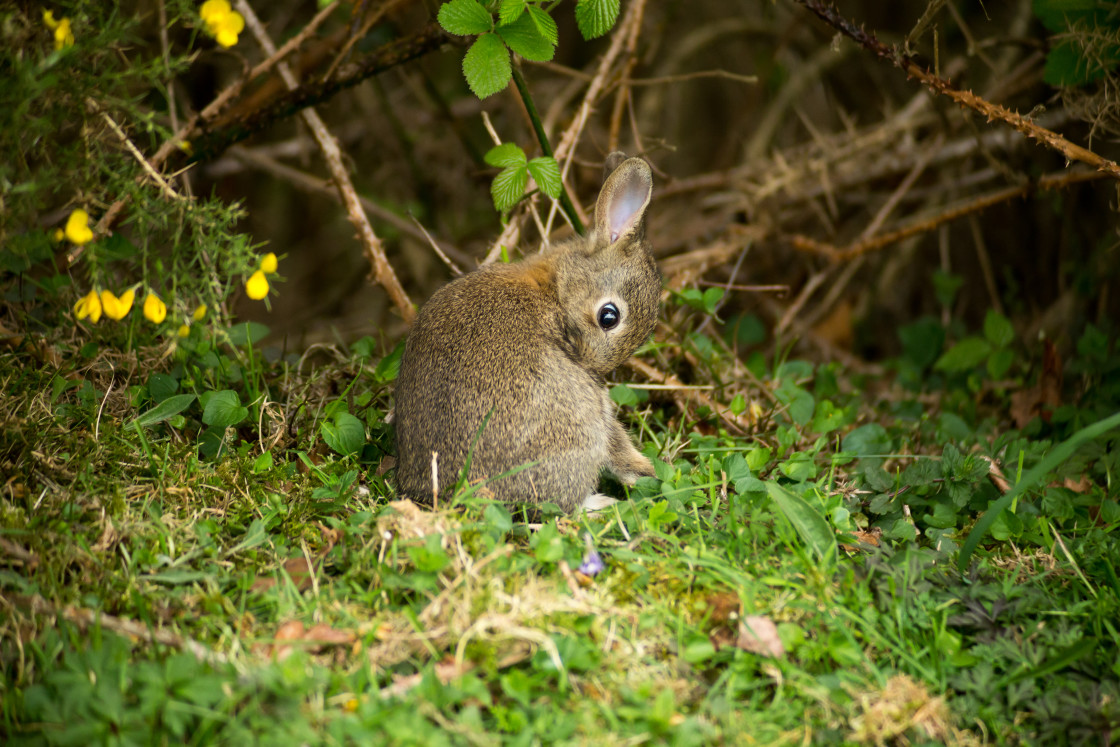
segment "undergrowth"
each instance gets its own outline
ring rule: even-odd
[[[697,332],[650,344],[642,355],[680,369],[682,344],[693,351],[693,378],[710,382],[721,411],[681,407],[668,391],[613,384],[658,471],[609,512],[588,517],[532,516],[470,498],[434,509],[394,501],[389,412],[396,354],[380,357],[369,338],[313,364],[250,343],[263,329],[220,330],[194,346],[140,347],[134,356],[66,335],[26,337],[0,358],[9,413],[2,427],[3,729],[12,743],[288,742],[574,743],[616,738],[684,743],[1100,743],[1118,726],[1119,511],[1113,487],[1119,451],[1114,432],[1090,441],[1019,494],[960,572],[961,546],[981,514],[1060,443],[1117,408],[1119,354],[1110,333],[1087,327],[1057,400],[1044,401],[1047,370],[1004,334],[998,319],[953,343],[931,322],[900,331],[909,354],[891,364],[894,382],[829,364],[748,355],[756,388],[716,384],[743,363],[729,352],[734,340]],[[683,331],[703,323],[707,312],[676,298],[666,314]],[[1014,352],[997,379],[990,377],[990,356],[1006,348]]]

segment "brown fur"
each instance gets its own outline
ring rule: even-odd
[[[575,511],[596,488],[601,468],[608,467],[630,485],[641,475],[653,475],[651,462],[637,451],[615,416],[603,377],[627,359],[651,334],[657,315],[660,277],[644,236],[644,218],[652,183],[649,167],[639,159],[614,158],[618,167],[608,178],[598,200],[594,228],[588,235],[517,263],[482,268],[441,288],[422,308],[407,340],[396,391],[399,490],[406,497],[429,501],[432,496],[432,452],[438,454],[438,489],[443,496],[458,481],[475,436],[469,481],[487,481],[487,492],[503,502],[554,502],[567,512]],[[622,321],[614,330],[601,330],[596,317],[605,298],[622,309]],[[505,478],[498,476],[523,465],[532,465]]]

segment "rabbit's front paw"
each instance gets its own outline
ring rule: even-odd
[[[602,510],[618,502],[615,498],[599,493],[592,493],[585,498],[581,504],[580,509],[586,513],[590,513]]]

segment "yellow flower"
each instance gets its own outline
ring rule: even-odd
[[[190,333],[190,326],[184,323],[178,328],[177,333],[179,337],[184,338],[188,337]]]
[[[260,270],[267,274],[271,274],[277,272],[278,262],[276,255],[270,252],[263,257],[260,264]]]
[[[166,318],[167,309],[165,304],[158,296],[153,293],[149,292],[145,299],[143,307],[143,313],[146,318],[155,324],[160,324]]]
[[[257,270],[249,279],[246,283],[246,292],[250,299],[257,300],[261,300],[265,298],[269,291],[269,284],[263,271]]]
[[[117,297],[110,291],[104,289],[101,293],[101,305],[106,316],[114,320],[121,320],[128,314],[132,306],[135,293],[132,288]]]
[[[102,306],[98,292],[95,288],[76,303],[74,307],[74,311],[77,319],[82,320],[89,317],[92,323],[98,323],[102,313]]]
[[[232,10],[228,0],[208,0],[200,7],[200,16],[206,24],[208,33],[215,38],[220,45],[227,48],[236,44],[238,40],[238,35],[244,28],[244,18],[238,13]]]
[[[65,232],[60,227],[54,231],[53,236],[54,241],[61,242],[65,237]]]
[[[67,221],[64,232],[66,237],[75,244],[83,245],[92,240],[93,236],[92,230],[88,227],[89,215],[85,210],[80,208],[74,210],[70,215]]]
[[[193,311],[192,315],[193,321],[200,321],[205,318],[207,312],[207,308],[206,304],[201,304]]]
[[[55,49],[59,50],[73,45],[75,40],[72,32],[70,19],[64,18],[60,21],[55,19],[52,11],[47,10],[43,12],[43,19],[46,26],[53,31]]]

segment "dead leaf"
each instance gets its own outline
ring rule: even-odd
[[[853,314],[852,304],[846,299],[839,302],[827,316],[813,327],[814,335],[836,347],[845,350],[850,350],[854,339],[854,332],[852,320]]]
[[[741,606],[739,595],[731,592],[719,592],[708,595],[704,600],[708,611],[708,618],[713,625],[724,625],[739,618]]]
[[[867,531],[857,529],[852,533],[859,543],[872,546],[879,546],[882,530],[878,527],[874,527]],[[867,549],[858,545],[854,545],[846,543],[840,543],[841,548],[849,552],[855,552]]]
[[[738,638],[735,645],[742,650],[768,657],[775,658],[784,656],[785,652],[775,625],[771,619],[765,616],[747,616],[740,621]]]
[[[312,653],[319,653],[331,647],[351,644],[357,640],[356,634],[351,631],[340,630],[324,624],[317,624],[308,629],[299,620],[290,620],[279,627],[271,645],[267,647],[269,655],[281,662],[293,653],[297,646]]]

